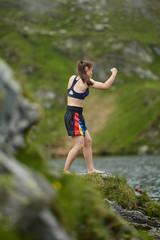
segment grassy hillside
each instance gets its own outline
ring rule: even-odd
[[[66,154],[70,146],[64,126],[63,120],[66,104],[66,90],[68,78],[75,72],[76,61],[81,58],[91,59],[95,63],[94,74],[95,80],[104,81],[110,75],[109,69],[114,66],[118,68],[119,72],[116,83],[109,91],[92,90],[90,95],[85,104],[86,123],[93,138],[94,154],[136,154],[140,146],[147,145],[150,153],[159,154],[160,116],[158,109],[160,101],[159,87],[160,83],[160,70],[159,66],[160,56],[160,42],[159,38],[160,26],[159,16],[160,12],[160,2],[155,0],[149,1],[120,1],[116,0],[93,2],[87,1],[83,3],[71,0],[55,1],[33,1],[17,0],[13,2],[9,0],[3,0],[0,4],[0,47],[1,57],[7,61],[14,70],[16,76],[23,88],[23,94],[29,98],[40,103],[43,108],[42,118],[38,125],[34,127],[28,136],[27,141],[28,146],[37,147],[43,152],[53,156],[61,154]]]

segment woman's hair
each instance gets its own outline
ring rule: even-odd
[[[88,67],[90,70],[93,66],[93,64],[89,61],[85,60],[81,61],[83,60],[77,62],[77,67],[78,73],[83,82],[86,82],[88,86],[89,85],[93,85],[93,84],[90,80],[90,79],[86,73],[85,71],[85,67]]]

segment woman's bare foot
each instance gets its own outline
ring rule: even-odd
[[[105,173],[105,172],[94,169],[91,171],[88,170],[88,174],[96,173],[100,173],[101,174]]]
[[[63,173],[66,174],[70,174],[72,173],[68,170],[63,170]]]

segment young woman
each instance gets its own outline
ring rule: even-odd
[[[91,143],[92,141],[88,130],[85,124],[84,118],[82,114],[83,110],[83,106],[84,100],[89,94],[89,87],[107,90],[111,86],[114,81],[117,74],[117,68],[112,68],[111,70],[112,74],[108,80],[104,83],[96,81],[92,79],[93,66],[91,62],[85,60],[83,61],[78,61],[77,66],[78,76],[74,75],[69,79],[68,88],[68,97],[67,110],[64,117],[66,128],[69,136],[71,136],[73,141],[74,146],[69,152],[67,157],[64,168],[64,173],[70,173],[70,169],[71,165],[77,156],[79,152],[83,149],[83,154],[87,165],[88,173],[105,173],[95,169],[93,164],[92,151]]]

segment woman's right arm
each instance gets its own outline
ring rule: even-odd
[[[111,70],[112,74],[109,79],[107,79],[104,83],[96,81],[92,79],[90,79],[93,84],[94,85],[89,85],[92,87],[98,89],[102,89],[106,90],[110,88],[110,87],[114,81],[118,71],[117,70],[116,68],[112,68]]]

